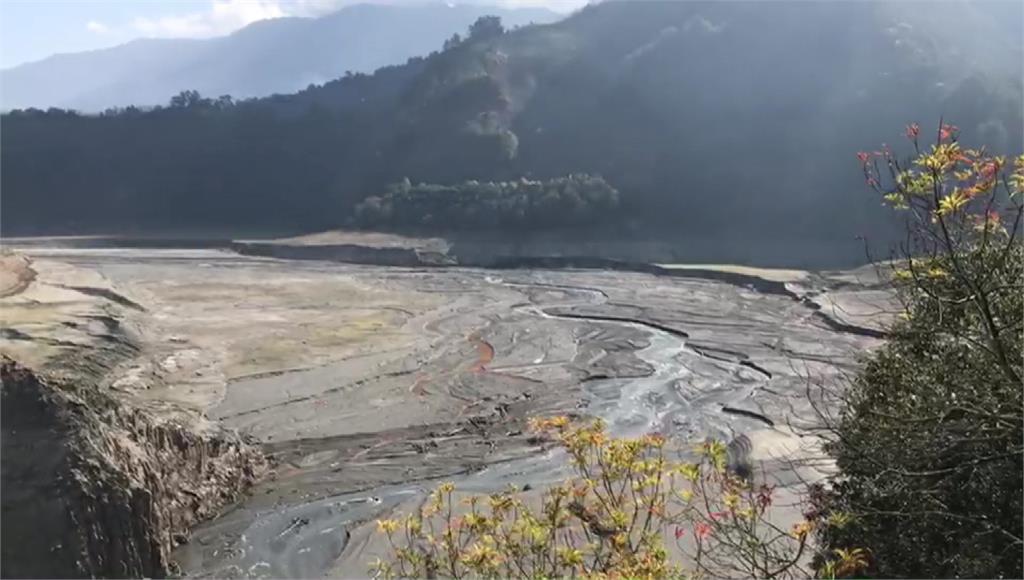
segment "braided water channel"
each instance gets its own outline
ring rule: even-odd
[[[731,417],[722,412],[723,401],[743,400],[765,381],[764,375],[739,363],[706,356],[688,345],[685,336],[636,321],[618,320],[574,314],[567,316],[554,313],[574,306],[600,304],[607,298],[599,291],[576,287],[561,287],[568,294],[578,298],[541,306],[531,303],[513,305],[513,310],[539,318],[628,327],[646,334],[648,344],[634,353],[653,370],[645,377],[595,379],[584,384],[581,409],[586,415],[602,418],[613,436],[630,437],[656,431],[681,441],[707,436],[732,438]],[[353,528],[424,496],[440,481],[430,480],[385,486],[255,512],[243,506],[203,527],[205,534],[216,534],[218,530],[242,530],[228,547],[204,556],[202,546],[185,546],[179,558],[187,575],[226,577],[275,577],[308,578],[338,573],[337,562],[347,549]],[[569,474],[569,466],[561,449],[551,449],[525,457],[491,465],[481,471],[444,479],[454,481],[459,489],[476,494],[503,490],[510,486],[540,488],[561,480]],[[544,284],[514,283],[492,276],[485,277],[488,284],[536,288]],[[366,567],[344,571],[347,576],[365,576]]]

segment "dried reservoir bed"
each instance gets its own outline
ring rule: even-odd
[[[270,472],[240,501],[174,539],[173,560],[185,576],[360,577],[379,550],[367,524],[392,510],[408,508],[440,479],[455,479],[465,489],[485,491],[513,484],[541,485],[565,473],[556,456],[531,444],[523,426],[530,416],[555,413],[602,416],[619,435],[657,430],[682,442],[748,434],[763,472],[783,482],[815,473],[787,473],[780,466],[807,446],[786,424],[812,417],[804,395],[807,380],[834,380],[880,340],[874,322],[888,303],[878,291],[859,285],[857,273],[785,273],[784,281],[758,285],[758,272],[732,271],[725,281],[707,269],[673,268],[673,276],[621,271],[387,267],[249,257],[218,250],[46,248],[29,248],[35,277],[12,276],[24,290],[4,297],[2,352],[43,373],[80,377],[89,373],[99,389],[157,415],[185,415],[251,437],[270,459]],[[97,308],[114,318],[132,346],[100,365],[68,371],[84,349],[98,353],[113,335],[87,327]],[[51,299],[25,301],[25,292],[58,293]],[[92,310],[68,307],[75,299],[92,301]]]

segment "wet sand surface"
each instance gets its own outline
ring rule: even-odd
[[[555,413],[604,417],[614,434],[630,436],[657,430],[680,444],[748,434],[762,475],[785,484],[818,476],[814,466],[794,472],[788,462],[814,446],[787,425],[814,419],[805,395],[808,381],[834,381],[854,367],[858,355],[878,344],[877,333],[827,323],[819,303],[800,294],[839,295],[812,290],[807,276],[787,274],[794,291],[770,293],[707,279],[592,270],[413,269],[243,257],[223,250],[33,249],[28,252],[38,261],[57,261],[100,273],[128,299],[142,307],[136,322],[147,348],[111,380],[111,386],[163,404],[194,406],[213,419],[258,438],[276,463],[275,471],[244,503],[196,529],[176,555],[184,575],[226,577],[361,577],[382,547],[370,531],[375,518],[414,506],[438,481],[454,480],[461,490],[488,492],[515,485],[539,488],[567,473],[558,451],[537,447],[524,426],[528,417]],[[847,280],[840,289],[845,303],[858,304],[858,285]]]

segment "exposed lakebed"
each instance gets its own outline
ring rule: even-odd
[[[374,518],[413,506],[439,481],[451,480],[467,491],[488,492],[511,485],[537,488],[566,474],[559,452],[532,443],[524,422],[531,416],[556,413],[603,417],[615,434],[629,436],[655,430],[683,442],[748,435],[754,443],[753,456],[767,476],[789,478],[779,467],[805,443],[787,424],[812,418],[805,394],[808,381],[831,381],[855,364],[857,355],[878,343],[878,331],[825,315],[816,298],[840,287],[848,304],[856,303],[858,287],[851,274],[801,277],[788,283],[758,285],[756,275],[735,276],[727,281],[703,278],[704,270],[660,275],[629,271],[386,267],[248,257],[218,250],[35,248],[35,259],[62,261],[101,274],[144,311],[133,313],[145,346],[111,383],[146,400],[194,408],[222,425],[255,436],[274,462],[274,470],[247,498],[222,515],[197,527],[174,554],[184,575],[296,577],[361,576],[381,548],[371,531]]]

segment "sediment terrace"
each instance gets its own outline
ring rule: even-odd
[[[103,369],[102,389],[160,415],[193,414],[228,432],[237,431],[257,442],[273,467],[234,508],[176,537],[173,558],[188,575],[301,577],[362,575],[380,548],[366,524],[390,511],[414,505],[440,479],[455,479],[463,489],[485,491],[509,484],[539,486],[564,474],[556,456],[532,443],[524,423],[529,416],[557,413],[603,416],[615,433],[627,435],[656,430],[682,441],[749,435],[761,471],[783,483],[815,477],[813,466],[795,474],[786,460],[804,452],[807,442],[788,425],[813,418],[804,392],[808,381],[831,381],[856,364],[856,356],[878,343],[877,312],[885,304],[853,274],[789,274],[782,281],[739,270],[658,266],[661,270],[501,269],[423,266],[387,267],[252,257],[219,250],[32,249],[37,270],[73,268],[96,278],[62,285],[101,304],[120,327],[131,328],[133,347]],[[24,362],[59,374],[63,352],[56,342],[82,314],[62,310],[43,325],[27,318],[4,320],[4,349],[15,358],[36,356],[38,344],[57,349],[44,359]],[[88,286],[102,287],[137,306],[137,310],[101,292],[80,292]],[[27,286],[48,283],[42,275]]]

